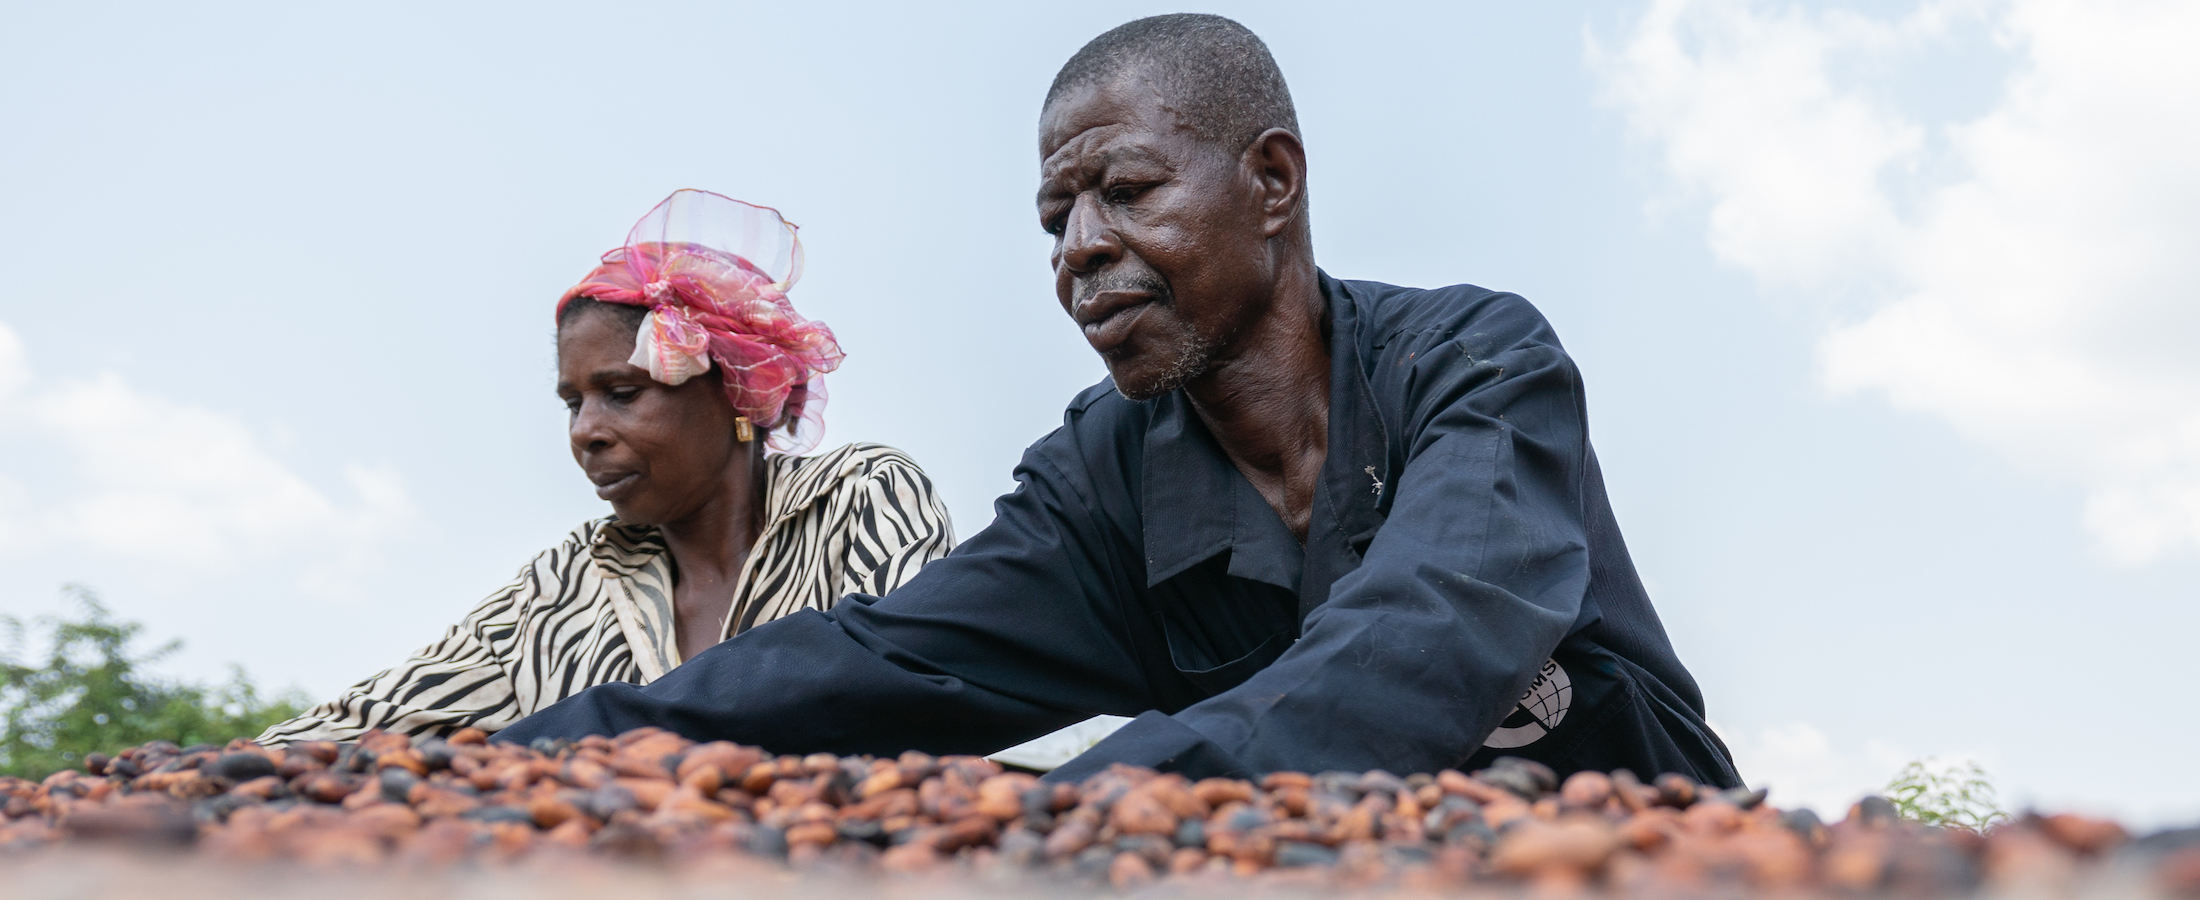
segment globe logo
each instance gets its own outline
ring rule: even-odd
[[[1486,740],[1484,746],[1495,749],[1511,749],[1529,745],[1557,727],[1569,710],[1572,695],[1570,677],[1554,659],[1548,659],[1514,710]]]

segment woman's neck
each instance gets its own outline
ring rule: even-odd
[[[684,518],[658,526],[672,558],[674,578],[675,633],[683,660],[719,640],[741,570],[765,523],[766,466],[761,442],[743,444],[744,451],[729,464],[724,488]]]

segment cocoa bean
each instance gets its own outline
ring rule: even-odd
[[[1136,853],[1125,852],[1116,854],[1109,865],[1108,876],[1109,884],[1118,891],[1136,890],[1154,882],[1155,875],[1152,865]]]
[[[384,798],[392,803],[405,803],[412,789],[420,783],[420,778],[407,768],[394,766],[381,770],[377,778]]]
[[[1250,802],[1254,796],[1254,786],[1250,783],[1239,779],[1219,778],[1206,778],[1192,785],[1191,790],[1192,794],[1211,808],[1217,808],[1228,802]]]
[[[1113,806],[1108,823],[1120,834],[1174,835],[1180,822],[1179,817],[1157,798],[1146,792],[1134,790]]]
[[[0,851],[142,831],[157,842],[197,840],[197,853],[232,860],[360,867],[395,857],[408,865],[498,865],[576,851],[690,867],[742,857],[801,870],[967,873],[987,878],[1045,877],[1133,889],[1159,878],[1256,878],[1269,885],[1458,894],[1500,876],[1542,898],[1590,890],[1637,896],[1866,893],[1936,896],[1969,891],[1983,879],[1998,890],[2082,893],[2109,864],[2149,867],[2160,886],[2200,885],[2200,852],[2156,837],[2133,843],[2116,823],[2070,815],[2031,816],[1986,835],[1903,822],[1885,798],[1867,798],[1831,829],[1806,810],[1777,810],[1762,790],[1720,789],[1669,774],[1646,786],[1627,771],[1573,773],[1561,784],[1540,764],[1510,758],[1477,773],[1275,772],[1256,782],[1217,778],[1198,781],[1119,764],[1075,785],[1045,783],[973,756],[774,756],[726,742],[696,744],[660,729],[527,747],[483,743],[463,733],[414,745],[403,735],[372,731],[353,744],[264,749],[244,740],[182,748],[154,743],[121,750],[34,782],[0,775]]]
[[[1612,796],[1613,784],[1611,777],[1595,771],[1581,771],[1569,776],[1560,787],[1560,796],[1563,804],[1573,809],[1585,811],[1594,811],[1602,808]]]
[[[544,794],[535,796],[529,803],[528,809],[532,819],[537,826],[546,829],[553,829],[585,814],[578,805],[571,800],[557,795]]]
[[[1619,837],[1610,826],[1600,820],[1584,816],[1572,816],[1558,822],[1548,823],[1531,820],[1501,837],[1491,856],[1491,865],[1498,871],[1522,877],[1536,874],[1555,867],[1584,871],[1600,866],[1619,846]]]
[[[1654,785],[1659,793],[1658,803],[1680,809],[1686,809],[1696,802],[1698,794],[1698,786],[1692,779],[1677,773],[1665,773],[1655,778]]]
[[[1096,814],[1089,814],[1084,809],[1059,819],[1055,828],[1046,838],[1043,845],[1045,859],[1053,860],[1066,859],[1084,850],[1095,841],[1099,828]]]
[[[361,779],[356,776],[331,772],[323,772],[305,776],[302,783],[293,783],[293,790],[299,794],[320,803],[339,803],[356,789]]]
[[[2115,822],[2065,813],[2037,818],[2036,827],[2049,838],[2077,853],[2088,855],[2098,854],[2124,842],[2128,836],[2125,830]]]
[[[1002,822],[1022,817],[1026,810],[1024,795],[1038,784],[1037,779],[1029,775],[1017,773],[992,776],[979,784],[974,808],[977,814],[988,816]]]

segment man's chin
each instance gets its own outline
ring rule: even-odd
[[[1111,380],[1119,394],[1132,401],[1146,401],[1178,389],[1200,373],[1202,366],[1180,364],[1164,366],[1109,366]]]

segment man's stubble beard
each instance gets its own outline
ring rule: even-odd
[[[1207,372],[1217,343],[1203,338],[1195,331],[1187,327],[1179,333],[1175,352],[1156,377],[1142,384],[1126,384],[1111,373],[1111,378],[1120,394],[1133,401],[1145,401],[1176,390]]]
[[[1175,339],[1175,351],[1156,377],[1143,384],[1126,384],[1115,376],[1112,364],[1109,373],[1118,393],[1133,401],[1143,401],[1174,391],[1207,371],[1218,342],[1205,339],[1187,323],[1179,319],[1170,337]],[[1079,282],[1076,293],[1079,300],[1108,290],[1136,290],[1152,296],[1154,305],[1175,311],[1175,296],[1170,285],[1150,271],[1111,269]],[[1122,354],[1123,348],[1102,356],[1109,361]]]

